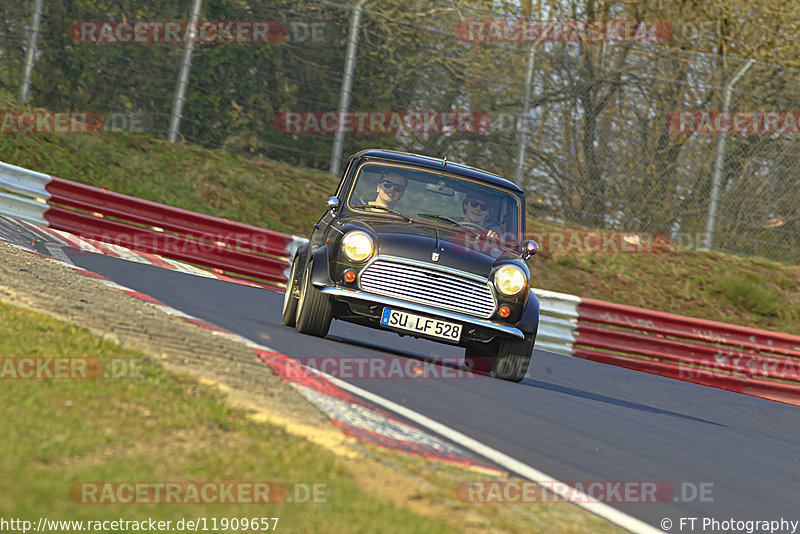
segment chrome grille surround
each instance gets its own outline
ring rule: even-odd
[[[497,304],[493,289],[488,280],[462,271],[411,260],[386,256],[380,256],[372,259],[360,273],[358,279],[358,288],[364,292],[387,296],[402,300],[476,317],[489,318],[496,312]]]

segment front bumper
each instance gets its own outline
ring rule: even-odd
[[[477,318],[412,303],[384,296],[364,293],[359,291],[334,287],[325,287],[321,292],[335,298],[363,300],[372,303],[413,311],[462,323],[476,326],[492,330],[504,335],[524,339],[525,335],[521,330],[515,327],[492,321]]]

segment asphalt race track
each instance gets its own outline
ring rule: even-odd
[[[800,409],[785,405],[537,350],[529,376],[520,385],[492,379],[369,379],[347,380],[360,387],[423,414],[562,481],[666,481],[674,490],[674,500],[657,504],[625,503],[611,505],[658,528],[663,518],[670,518],[677,533],[681,517],[751,520],[800,520]],[[463,350],[334,321],[327,340],[301,335],[280,323],[282,294],[190,275],[95,254],[68,252],[74,264],[99,273],[123,285],[155,297],[176,308],[299,359],[311,357],[461,357]],[[705,500],[697,493],[705,487]]]

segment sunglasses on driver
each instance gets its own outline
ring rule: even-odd
[[[468,201],[469,205],[473,208],[479,208],[480,210],[485,212],[490,210],[490,207],[488,203],[484,202],[474,199],[469,199]]]
[[[399,192],[403,192],[406,187],[404,184],[396,183],[388,180],[384,180],[380,182],[381,187],[387,190],[394,189]]]

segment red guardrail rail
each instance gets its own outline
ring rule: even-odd
[[[577,357],[668,377],[793,404],[800,405],[800,336],[769,331],[664,313],[591,299],[582,299],[578,305],[578,321],[574,332],[575,340],[572,353]]]
[[[219,270],[231,276],[243,276],[281,283],[286,281],[285,271],[290,263],[284,258],[290,255],[289,245],[293,243],[292,236],[241,223],[169,206],[58,178],[52,176],[52,181],[44,187],[52,195],[48,202],[51,206],[43,216],[51,227],[106,242],[120,245]]]
[[[634,332],[593,325],[581,324],[576,328],[578,344],[618,352],[622,352],[647,357],[657,361],[670,360],[689,365],[705,366],[730,372],[741,373],[748,376],[787,380],[800,381],[800,360],[775,357],[743,352],[721,347],[675,340]]]
[[[587,321],[648,331],[654,331],[667,335],[674,335],[694,340],[726,344],[762,350],[777,354],[800,357],[800,336],[734,325],[707,320],[690,318],[673,314],[659,312],[582,297],[579,307],[581,318]]]
[[[739,393],[794,405],[800,405],[800,385],[756,379],[724,374],[717,371],[699,368],[683,367],[675,364],[597,351],[581,348],[576,348],[573,355],[589,360],[665,377],[717,388]]]

